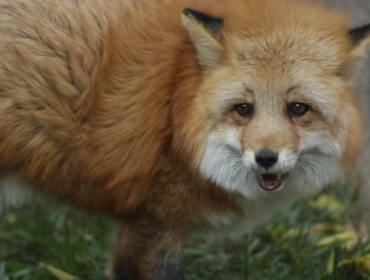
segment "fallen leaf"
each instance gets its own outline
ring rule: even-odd
[[[357,238],[357,234],[354,232],[350,231],[346,231],[341,233],[340,233],[327,237],[325,237],[320,240],[316,243],[316,246],[321,247],[329,246],[333,244],[338,242],[345,243],[355,238]]]
[[[348,259],[342,261],[337,265],[340,266],[354,265],[358,268],[367,273],[370,273],[370,254],[362,256],[361,256]]]
[[[59,280],[78,280],[78,278],[65,272],[54,267],[53,266],[41,263],[40,266],[41,267],[46,269],[54,276]]]
[[[332,275],[334,273],[336,266],[336,254],[334,250],[331,250],[331,252],[327,263],[327,267],[326,270],[327,274]]]
[[[310,206],[315,209],[328,211],[329,212],[337,212],[342,206],[342,204],[336,199],[326,194],[322,194],[314,201],[310,203]]]
[[[323,234],[331,232],[340,232],[344,230],[345,228],[345,227],[341,225],[337,225],[322,223],[318,223],[320,224],[313,225],[310,229],[310,233],[313,234]]]

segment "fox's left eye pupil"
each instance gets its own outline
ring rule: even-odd
[[[308,109],[309,111],[309,106],[307,104],[301,103],[293,103],[289,105],[288,110],[289,115],[293,117],[296,116],[302,116],[307,113]]]
[[[247,103],[242,103],[244,104],[240,104],[236,105],[235,109],[240,116],[247,117],[251,116],[252,112],[253,114],[253,109],[252,105]]]

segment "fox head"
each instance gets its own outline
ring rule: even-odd
[[[204,178],[229,191],[239,193],[249,198],[281,189],[292,189],[308,193],[317,191],[337,178],[344,166],[350,166],[355,163],[362,146],[362,126],[356,96],[352,88],[355,72],[370,42],[370,26],[353,29],[349,28],[347,18],[341,13],[309,2],[286,0],[230,1],[218,15],[211,15],[190,9],[184,9],[182,20],[194,49],[197,61],[203,76],[186,113],[182,118],[180,127],[183,144],[193,156],[194,164]]]

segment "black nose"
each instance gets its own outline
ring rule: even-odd
[[[263,168],[267,169],[271,167],[277,163],[278,159],[278,154],[273,151],[269,149],[263,149],[256,153],[255,155],[255,159],[259,166],[263,167]]]

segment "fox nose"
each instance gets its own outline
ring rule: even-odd
[[[278,154],[273,151],[269,149],[263,149],[256,153],[255,155],[255,159],[258,165],[266,169],[270,168],[271,167],[277,163],[278,159]]]

